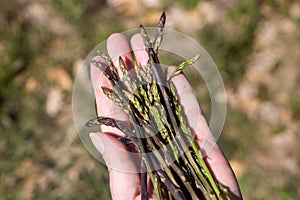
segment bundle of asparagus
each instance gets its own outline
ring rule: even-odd
[[[107,62],[108,67],[104,68],[100,62],[94,59],[90,62],[100,69],[103,74],[107,77],[113,86],[113,90],[106,88],[102,88],[105,95],[110,99],[118,106],[122,107],[129,117],[133,128],[128,127],[121,121],[114,119],[100,116],[87,122],[87,126],[103,125],[115,127],[124,133],[126,137],[120,138],[127,144],[132,143],[140,154],[141,158],[141,163],[142,199],[147,199],[147,176],[149,176],[154,188],[157,199],[231,199],[228,190],[217,181],[213,176],[198,148],[194,142],[192,133],[183,116],[183,112],[177,94],[176,89],[170,79],[183,71],[185,66],[191,65],[201,57],[197,55],[183,62],[173,71],[166,76],[163,71],[158,58],[158,53],[160,45],[162,41],[164,26],[166,19],[165,13],[163,13],[159,21],[155,37],[152,41],[148,35],[145,28],[141,24],[141,32],[149,59],[147,65],[143,66],[134,65],[134,73],[129,73],[126,68],[124,60],[119,56],[119,64],[123,75],[121,79],[111,59],[103,53],[98,52],[102,58]]]

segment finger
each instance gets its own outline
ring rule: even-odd
[[[121,107],[116,106],[113,102],[106,97],[102,90],[102,87],[106,87],[112,89],[113,89],[108,79],[93,65],[91,68],[91,73],[92,81],[95,93],[97,107],[98,115],[103,116],[110,117],[122,121],[128,121],[128,117]],[[112,60],[120,76],[122,75],[119,65],[119,56],[121,56],[125,62],[127,66],[131,66],[131,60],[132,60],[130,52],[130,48],[125,36],[119,33],[114,33],[108,38],[107,43],[107,49],[108,53]],[[103,132],[114,132],[120,135],[124,135],[120,130],[107,126],[102,125],[101,128]],[[105,69],[107,67],[107,63],[105,63],[102,58],[97,58],[102,61],[101,63]]]
[[[193,90],[191,86],[188,81],[183,74],[179,74],[171,79],[171,80],[176,88],[183,110],[183,114],[184,114],[187,121],[187,122],[195,135],[195,138],[201,147],[205,147],[204,151],[209,151],[216,142],[207,124],[207,122],[203,114],[196,97],[193,92]],[[168,73],[175,69],[175,67],[168,67],[167,69],[167,73]]]
[[[131,45],[132,49],[134,52],[135,57],[136,61],[139,66],[144,66],[146,65],[149,58],[145,48],[141,34],[137,33],[138,34],[133,35],[131,39]]]
[[[216,178],[220,183],[228,188],[230,192],[234,197],[233,199],[237,199],[235,200],[241,199],[241,193],[239,187],[237,183],[237,180],[233,171],[229,163],[225,157],[223,153],[218,144],[216,144],[206,157],[206,160],[208,164],[212,170]]]
[[[183,74],[179,74],[171,79],[175,86],[180,100],[180,104],[181,104],[183,108],[183,112],[186,117],[188,123],[196,137],[195,136],[195,141],[200,148],[204,147],[204,150],[210,150],[206,152],[206,159],[215,176],[217,180],[225,186],[233,193],[238,197],[240,196],[239,188],[234,174],[228,162],[215,140],[213,135],[210,130],[206,120],[202,113],[202,111],[194,94],[191,86],[186,78]],[[174,67],[167,68],[167,73],[168,73],[176,68]]]
[[[140,181],[138,173],[131,173],[136,171],[136,167],[132,161],[128,151],[126,151],[126,147],[116,138],[112,136],[107,133],[106,134],[100,133],[91,133],[90,137],[93,143],[97,150],[101,153],[106,164],[108,168],[110,181],[110,187],[112,199],[116,200],[131,199],[135,199],[140,193]]]
[[[122,73],[119,66],[119,57],[121,56],[124,61],[127,68],[129,71],[132,67],[132,60],[131,51],[130,47],[126,38],[123,34],[119,33],[113,33],[115,34],[111,34],[107,40],[107,50],[109,55],[113,62],[113,63],[117,69],[118,73],[119,73],[120,77],[122,77]]]

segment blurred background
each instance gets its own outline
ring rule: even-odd
[[[0,199],[110,199],[107,170],[105,166],[100,163],[87,152],[80,140],[73,125],[71,100],[73,83],[79,66],[90,51],[112,33],[138,27],[140,23],[150,26],[156,25],[162,10],[166,10],[168,28],[175,29],[192,37],[205,47],[216,63],[224,80],[228,101],[228,110],[224,129],[219,141],[236,174],[245,199],[300,199],[300,175],[299,171],[300,149],[300,93],[299,89],[300,73],[300,2],[289,0],[271,0],[267,1],[251,0],[219,0],[211,1],[189,0],[176,1],[146,0],[22,0],[12,1],[0,1],[0,167]],[[209,112],[209,97],[201,82],[193,87],[205,112]]]

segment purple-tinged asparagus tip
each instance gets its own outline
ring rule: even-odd
[[[166,20],[166,15],[164,10],[160,18],[158,25],[158,27],[163,28],[165,24]]]
[[[88,127],[93,127],[101,124],[99,123],[98,118],[95,118],[90,120],[84,125]]]

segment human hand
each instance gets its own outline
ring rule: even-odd
[[[125,135],[121,131],[111,127],[102,125],[101,129],[103,133],[91,133],[90,136],[93,143],[97,150],[101,153],[109,171],[111,195],[113,199],[141,199],[141,182],[139,173],[132,173],[136,170],[136,166],[129,153],[126,146],[118,138]],[[193,131],[196,144],[201,147],[207,144],[214,145],[205,158],[215,177],[219,182],[230,190],[235,199],[242,199],[236,179],[227,160],[219,147],[215,142],[214,138],[203,115],[197,100],[194,95],[191,86],[183,74],[179,74],[171,79],[177,89],[179,98],[189,125]],[[109,100],[103,92],[102,87],[112,88],[108,79],[95,66],[91,66],[91,77],[96,100],[98,115],[113,118],[122,121],[129,121],[128,116],[122,109]],[[121,74],[118,61],[120,55],[125,61],[127,66],[132,66],[132,58],[129,45],[126,39],[122,34],[117,33],[111,35],[107,41],[107,47],[108,53],[117,69],[119,74]],[[142,38],[138,33],[131,38],[131,46],[134,51],[134,55],[137,63],[142,65],[146,64],[148,57],[143,42]],[[148,187],[148,195],[149,199],[155,199],[155,195],[151,184],[149,182]],[[167,73],[171,71],[173,67],[168,67]]]

